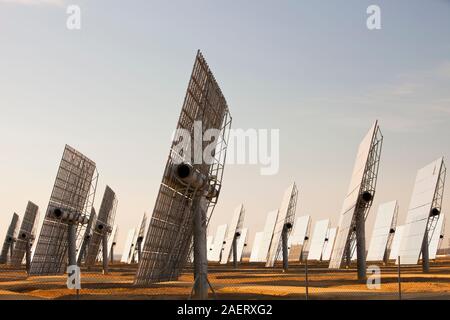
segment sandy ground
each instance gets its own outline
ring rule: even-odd
[[[102,275],[99,267],[90,271],[82,270],[82,288],[77,296],[76,291],[67,289],[65,275],[55,276],[27,277],[25,270],[16,270],[0,265],[0,299],[184,299],[189,298],[192,288],[193,278],[189,267],[177,281],[160,283],[145,288],[133,287],[133,280],[137,265],[114,264],[110,268],[110,274]],[[306,299],[305,266],[298,264],[291,264],[288,272],[282,272],[279,266],[267,269],[262,265],[247,263],[243,261],[236,270],[231,266],[209,265],[209,279],[215,291],[215,296],[219,299]],[[316,263],[309,266],[308,299],[399,299],[398,271],[395,265],[384,266],[380,264],[381,272],[381,285],[379,289],[369,289],[365,283],[361,284],[356,279],[355,266],[340,270],[327,270],[327,264]],[[450,258],[437,260],[431,264],[431,273],[423,274],[420,266],[402,267],[401,285],[402,299],[450,299]],[[210,297],[215,297],[211,292]]]

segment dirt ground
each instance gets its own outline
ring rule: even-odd
[[[76,291],[67,289],[65,276],[39,276],[27,277],[25,270],[15,270],[5,266],[0,266],[0,300],[5,299],[188,299],[192,290],[193,280],[192,272],[188,267],[177,281],[154,284],[145,288],[132,286],[137,265],[113,264],[110,268],[110,273],[103,276],[99,266],[89,271],[82,269],[82,287],[77,296]],[[280,266],[273,268],[266,268],[261,264],[251,264],[244,261],[236,270],[231,266],[222,266],[215,264],[209,265],[209,279],[215,292],[210,294],[210,298],[227,299],[306,299],[305,265],[291,263],[288,272],[282,272]],[[393,263],[386,266],[378,264],[381,269],[381,282],[379,288],[369,289],[366,283],[357,283],[355,266],[340,270],[329,270],[326,263],[309,264],[308,269],[308,299],[399,299],[398,269]],[[420,266],[401,266],[401,287],[402,299],[450,299],[450,258],[432,261],[430,274],[423,274]]]

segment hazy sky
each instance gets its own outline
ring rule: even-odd
[[[98,210],[106,183],[116,191],[119,201],[116,221],[120,227],[118,253],[122,249],[128,229],[137,226],[144,211],[152,212],[169,148],[170,137],[176,125],[197,48],[202,50],[226,97],[233,117],[233,128],[280,129],[280,172],[273,176],[261,176],[258,165],[227,165],[221,197],[212,221],[212,228],[229,221],[236,206],[243,202],[246,209],[245,225],[249,227],[251,243],[256,232],[262,230],[267,213],[279,206],[285,188],[294,180],[300,189],[297,216],[311,214],[314,221],[329,217],[335,226],[349,182],[354,159],[359,143],[375,119],[379,119],[384,140],[378,187],[374,205],[369,218],[367,231],[370,236],[378,203],[398,199],[400,206],[399,222],[403,224],[417,169],[443,155],[450,166],[450,1],[437,0],[431,1],[239,1],[128,1],[0,0],[0,230],[1,242],[14,210],[22,216],[28,200],[35,201],[44,215],[64,145],[69,143],[96,162],[100,175],[96,204]],[[371,3],[381,6],[382,30],[369,31],[366,26],[366,9]],[[81,30],[69,31],[66,27],[66,8],[71,3],[81,7]],[[450,208],[450,192],[447,186],[444,213]]]

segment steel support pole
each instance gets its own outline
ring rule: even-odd
[[[429,255],[428,236],[428,230],[425,231],[424,239],[422,245],[422,269],[424,273],[428,273],[430,271],[429,260]]]
[[[88,236],[84,238],[78,256],[77,264],[80,266],[83,258],[84,258],[87,247],[89,242],[90,236]]]
[[[142,243],[142,239],[138,239],[137,244],[138,257],[138,261],[141,261],[141,251]]]
[[[114,242],[111,246],[110,251],[110,264],[113,264],[114,262],[114,246],[115,246]]]
[[[203,300],[208,300],[208,286],[209,288],[208,279],[207,242],[207,199],[203,196],[199,196],[193,201],[194,219],[193,223],[194,233],[194,242],[193,246],[194,252],[194,299]]]
[[[102,237],[102,260],[103,270],[103,274],[107,274],[108,272],[108,234],[107,232],[103,232]]]
[[[387,265],[389,260],[388,250],[386,248],[383,258],[384,265]]]
[[[357,244],[356,242],[357,252],[357,266],[358,280],[362,282],[366,282],[366,257],[365,234],[365,223],[364,210],[358,210],[356,217],[356,238]]]
[[[26,249],[25,253],[26,259],[26,269],[27,273],[29,273],[31,264],[31,242],[29,238],[27,238],[26,243]]]
[[[9,257],[9,261],[12,261],[13,254],[14,244],[14,240],[12,240],[10,244],[9,250],[10,252]]]
[[[282,248],[283,266],[283,271],[285,271],[285,273],[288,269],[288,228],[285,226],[284,225],[282,232]]]
[[[346,251],[345,260],[345,265],[347,268],[350,267],[351,261],[351,243],[349,240],[346,246],[345,253]]]
[[[399,300],[403,299],[402,298],[401,287],[401,263],[400,256],[398,256],[398,290]]]
[[[76,224],[69,223],[68,226],[68,266],[77,265],[76,254],[76,232],[77,228]]]
[[[132,245],[131,248],[131,263],[135,264],[134,263],[136,262],[135,257],[135,253],[136,255],[135,251],[136,251],[135,245]]]
[[[308,300],[309,298],[309,276],[308,271],[309,273],[308,266],[308,261],[306,257],[305,262],[305,299]]]
[[[238,265],[237,256],[237,237],[235,234],[232,245],[233,255],[233,265],[235,269],[236,269]]]
[[[305,253],[306,248],[308,243],[307,241],[309,241],[309,237],[307,236],[305,236],[303,244],[301,248],[300,258],[300,262],[304,262],[305,261],[307,257]]]

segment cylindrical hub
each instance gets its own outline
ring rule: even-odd
[[[198,189],[202,189],[207,183],[207,181],[205,177],[193,168],[193,166],[187,163],[181,163],[175,167],[175,173],[178,178],[184,183],[189,185],[193,188]]]
[[[370,202],[373,198],[373,196],[371,192],[367,191],[363,192],[361,196],[362,200],[366,202]]]
[[[433,208],[430,213],[431,216],[436,216],[440,214],[440,210],[437,208]]]
[[[51,212],[51,216],[55,219],[60,220],[66,223],[73,224],[87,224],[88,222],[88,218],[84,215],[80,213],[62,209],[60,208],[54,208]]]
[[[212,199],[218,196],[219,192],[213,185],[210,185],[208,179],[202,174],[196,170],[194,168],[191,164],[187,163],[182,163],[175,166],[174,171],[175,176],[184,184],[189,186],[193,189],[198,189],[203,191],[207,199]]]

